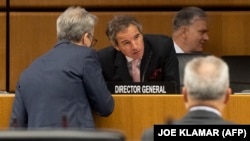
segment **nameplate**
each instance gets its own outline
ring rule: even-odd
[[[112,94],[172,94],[177,93],[176,84],[177,83],[171,82],[107,82],[108,89],[109,89]]]

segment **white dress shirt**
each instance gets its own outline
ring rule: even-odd
[[[174,41],[174,46],[176,53],[184,53],[184,52]]]

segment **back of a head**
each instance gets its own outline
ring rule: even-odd
[[[173,31],[177,31],[180,27],[190,25],[195,21],[193,20],[200,19],[205,19],[207,18],[207,14],[202,9],[198,7],[186,7],[184,8],[179,11],[178,11],[173,20]]]
[[[202,57],[198,57],[193,59],[189,62],[187,64],[184,71],[184,86],[186,87],[188,95],[193,99],[198,100],[214,100],[219,99],[226,94],[227,89],[229,86],[229,70],[227,64],[221,59],[217,57],[210,55],[211,56]]]
[[[64,39],[71,41],[78,42],[80,41],[83,34],[88,33],[93,34],[95,25],[96,25],[97,19],[98,18],[94,15],[90,13],[83,8],[79,7],[74,7],[72,6],[68,8],[58,17],[57,22],[57,37],[59,40]]]

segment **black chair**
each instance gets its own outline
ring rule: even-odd
[[[225,56],[221,56],[222,59],[227,63],[229,67],[230,81],[230,86],[232,89],[233,93],[240,93],[245,91],[246,90],[250,90],[250,55],[236,55],[232,56],[229,55]]]
[[[42,129],[44,130],[16,130],[4,131],[0,131],[0,140],[3,141],[125,141],[125,136],[122,132],[114,130],[64,130],[56,130],[46,129],[48,130]]]
[[[188,62],[192,60],[193,58],[200,57],[204,57],[209,55],[210,54],[200,53],[177,53],[177,57],[179,62],[179,69],[180,85],[180,91],[183,86],[184,70],[187,63]]]

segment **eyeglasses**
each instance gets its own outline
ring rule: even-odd
[[[96,44],[98,40],[92,35],[91,35],[89,32],[87,37],[91,40],[91,47],[94,47]]]

